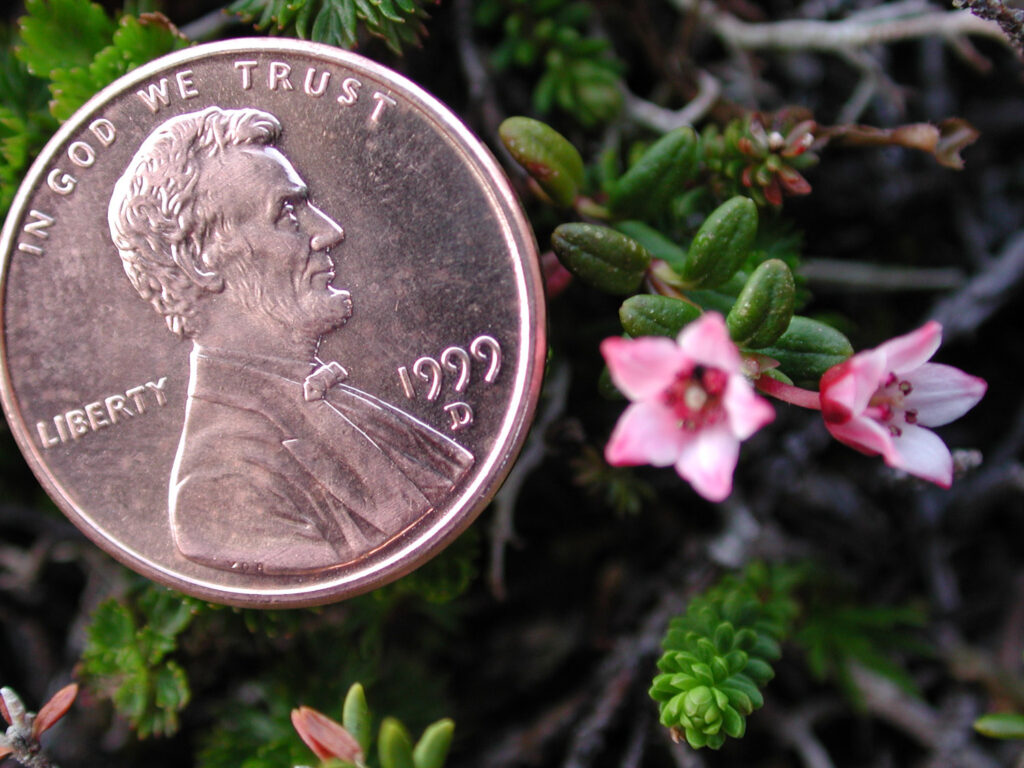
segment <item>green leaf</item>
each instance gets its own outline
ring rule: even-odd
[[[653,258],[664,260],[677,274],[682,270],[686,257],[686,251],[660,232],[643,222],[634,220],[627,220],[615,223],[615,228],[640,243],[649,251]]]
[[[726,316],[730,312],[736,301],[735,297],[721,291],[705,290],[688,290],[684,292],[686,298],[696,303],[703,309],[707,311],[714,311]]]
[[[116,26],[100,6],[87,0],[27,0],[26,5],[27,15],[19,20],[22,42],[16,49],[16,54],[27,66],[31,73],[41,77],[48,77],[53,70],[88,66],[99,51],[109,43]]]
[[[95,93],[117,78],[138,66],[167,53],[187,46],[187,42],[174,28],[166,18],[159,14],[146,14],[141,17],[123,16],[109,44],[99,51],[88,65],[54,69],[51,73],[52,82],[50,88],[53,98],[50,105],[51,113],[60,121],[66,120]]]
[[[154,679],[154,703],[157,708],[166,712],[178,712],[185,708],[190,699],[190,691],[186,674],[180,666],[173,662],[169,662],[158,670]]]
[[[536,181],[552,201],[561,206],[570,207],[580,193],[584,179],[583,161],[578,151],[565,137],[543,122],[524,117],[513,117],[505,120],[498,129],[503,143],[512,155]]]
[[[1001,739],[1024,739],[1024,714],[1005,712],[1003,713],[992,713],[981,716],[973,724],[976,731],[985,736]]]
[[[105,601],[95,611],[87,631],[87,642],[82,657],[81,669],[83,678],[95,694],[112,700],[119,714],[127,719],[142,737],[157,734],[169,735],[178,729],[178,714],[190,699],[188,681],[184,671],[176,662],[166,660],[166,656],[177,648],[177,637],[191,622],[196,601],[159,586],[150,585],[135,596],[134,607],[114,600]]]
[[[314,21],[311,33],[311,40],[353,49],[357,44],[357,20],[354,3],[346,3],[343,10],[331,5],[327,5],[321,9]],[[350,19],[350,24],[345,22]]]
[[[727,201],[710,214],[696,234],[689,249],[681,276],[694,287],[714,288],[728,281],[741,266],[752,246],[757,232],[757,206],[750,198],[738,196]]]
[[[782,260],[772,259],[760,264],[751,275],[726,319],[731,338],[739,345],[752,349],[765,347],[775,342],[788,328],[793,316],[796,291],[795,283],[789,267]]]
[[[685,731],[685,736],[688,743],[696,750],[709,745],[709,736],[702,731],[688,727]]]
[[[391,717],[383,719],[378,736],[378,749],[379,757],[382,768],[415,768],[411,741],[405,728],[399,721]]]
[[[798,385],[816,387],[821,377],[829,368],[842,362],[853,354],[853,349],[848,339],[839,331],[823,323],[801,316],[794,316],[785,332],[773,345],[761,348],[759,352],[778,361],[782,371]]]
[[[650,262],[650,256],[640,244],[628,237],[608,227],[585,223],[569,223],[557,227],[552,235],[552,245],[556,254],[567,269],[600,290],[617,294],[631,293],[637,289]]]
[[[743,670],[743,674],[747,675],[757,686],[763,686],[773,678],[775,674],[771,666],[761,658],[753,658],[748,660]]]
[[[87,630],[87,650],[91,647],[99,653],[107,653],[125,648],[134,643],[135,635],[135,628],[133,619],[128,609],[114,599],[108,599],[99,605],[92,615],[92,619]]]
[[[730,706],[723,709],[723,730],[725,734],[733,738],[741,738],[745,732],[745,719],[732,707]]]
[[[75,67],[70,69],[56,69],[51,72],[51,82],[49,87],[53,98],[50,103],[50,110],[54,117],[62,122],[66,120],[102,86],[94,80],[88,67]]]
[[[167,654],[173,651],[176,645],[175,637],[168,637],[157,632],[150,626],[146,625],[137,630],[135,640],[135,648],[146,665],[153,666],[159,664]]]
[[[342,725],[357,741],[365,754],[369,754],[372,737],[372,722],[363,687],[360,683],[354,683],[349,689],[344,701],[343,710]]]
[[[633,337],[644,336],[659,336],[676,337],[685,325],[699,317],[701,313],[700,309],[689,303],[675,298],[657,295],[641,294],[626,299],[619,311],[620,320],[626,333]]]
[[[757,650],[772,650],[773,634],[786,635],[796,611],[796,605],[791,592],[800,581],[784,566],[769,567],[755,560],[741,573],[723,578],[717,585],[692,599],[685,613],[673,618],[662,642],[665,651],[657,663],[663,674],[655,676],[649,695],[659,703],[659,720],[668,727],[684,731],[692,746],[721,747],[726,736],[739,737],[745,732],[744,717],[764,704],[764,699],[759,687],[772,678],[773,672],[765,657]]]
[[[454,722],[449,719],[444,719],[434,723],[427,727],[413,751],[413,759],[415,768],[442,768],[448,754],[454,731]]]
[[[641,157],[612,187],[609,197],[610,209],[619,216],[645,218],[659,214],[673,197],[683,191],[685,185],[695,177],[698,169],[698,142],[696,133],[691,127],[684,126],[667,133],[652,145]]]
[[[253,24],[259,29],[285,33],[327,44],[353,49],[358,45],[360,22],[367,32],[382,39],[396,53],[400,53],[403,45],[417,45],[422,29],[421,19],[426,19],[425,0],[237,0],[227,8]]]
[[[140,606],[148,616],[148,626],[155,632],[165,637],[174,637],[182,632],[192,621],[195,611],[192,599],[168,589],[152,588],[140,600]]]
[[[383,589],[414,594],[433,604],[441,604],[449,602],[465,592],[473,582],[478,573],[477,562],[480,553],[478,529],[471,528],[460,536],[456,541],[439,555],[411,573]]]
[[[149,729],[145,719],[148,703],[149,676],[147,670],[134,670],[124,675],[122,683],[114,692],[112,699],[120,714],[126,718],[137,728],[146,733],[139,735],[149,735]]]

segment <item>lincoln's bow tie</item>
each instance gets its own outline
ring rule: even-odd
[[[347,371],[338,363],[333,361],[321,366],[306,378],[303,385],[304,398],[308,402],[324,399],[328,390],[348,377]]]

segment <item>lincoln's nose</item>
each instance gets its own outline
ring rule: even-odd
[[[313,251],[322,251],[340,244],[344,239],[344,232],[341,226],[315,206],[310,205],[309,210],[313,214],[311,228],[312,232],[310,246]]]

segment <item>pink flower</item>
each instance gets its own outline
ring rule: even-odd
[[[952,484],[953,457],[943,441],[926,427],[940,426],[955,420],[972,408],[988,389],[985,381],[950,366],[925,362],[935,353],[941,342],[942,326],[932,320],[917,330],[889,341],[872,350],[859,353],[827,371],[821,379],[820,390],[821,405],[826,427],[837,440],[868,455],[881,455],[887,464],[947,488]]]
[[[690,482],[698,493],[710,501],[721,501],[730,494],[740,443],[774,418],[774,411],[767,401],[757,396],[742,372],[742,358],[730,338],[722,316],[710,312],[686,327],[675,341],[655,336],[634,339],[608,338],[600,346],[616,387],[632,401],[619,419],[604,454],[611,465],[673,465],[680,476]]]

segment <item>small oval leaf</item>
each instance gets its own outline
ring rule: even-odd
[[[554,203],[566,207],[571,207],[579,194],[584,181],[584,168],[582,159],[578,151],[565,137],[543,122],[525,117],[513,117],[505,120],[499,128],[499,134],[503,143],[514,158],[537,182]]]
[[[349,688],[343,706],[342,722],[344,727],[356,740],[365,754],[369,752],[372,735],[372,722],[363,687],[358,681]]]
[[[738,196],[727,201],[712,212],[699,229],[690,246],[682,272],[683,278],[693,286],[711,288],[721,285],[734,275],[742,264],[753,244],[757,231],[758,222],[756,205],[750,198]]]
[[[794,316],[785,332],[773,345],[761,348],[759,352],[778,361],[782,372],[799,386],[817,387],[820,378],[827,370],[849,358],[854,351],[848,339],[839,331],[823,323],[801,316]]]
[[[1004,712],[985,714],[974,722],[974,729],[983,735],[993,738],[1006,739],[1024,739],[1024,714]]]
[[[442,768],[450,747],[454,730],[454,722],[449,719],[444,719],[434,723],[427,727],[413,751],[413,758],[416,768]]]
[[[619,311],[620,320],[626,333],[633,337],[646,336],[657,336],[676,337],[685,325],[698,318],[701,313],[700,309],[690,303],[667,296],[641,294],[626,299]]]
[[[684,191],[685,185],[695,177],[698,169],[698,141],[695,131],[688,125],[668,132],[648,148],[643,154],[613,186],[609,194],[609,205],[613,212],[620,216],[646,218],[661,211],[678,194]]]
[[[378,737],[378,753],[382,768],[415,768],[411,741],[405,728],[399,721],[389,716],[382,721]]]
[[[650,254],[636,241],[608,227],[585,223],[569,223],[557,227],[552,235],[552,247],[565,267],[582,279],[599,289],[610,293],[625,294],[636,291],[651,260]]]
[[[686,251],[659,231],[641,221],[627,220],[615,224],[616,229],[637,241],[646,248],[653,258],[663,260],[678,274],[686,260]]]
[[[759,265],[751,275],[726,319],[731,338],[738,344],[751,349],[758,349],[774,343],[788,328],[793,315],[796,289],[794,280],[788,265],[778,259],[770,259]]]

